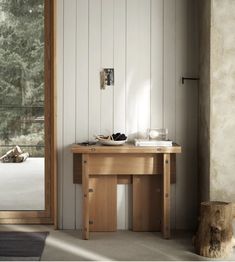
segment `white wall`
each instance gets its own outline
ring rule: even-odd
[[[181,76],[198,76],[197,57],[198,53],[197,38],[196,5],[193,0],[57,0],[57,66],[58,120],[59,174],[60,227],[66,229],[81,228],[81,186],[72,184],[72,155],[69,148],[72,143],[92,139],[94,134],[106,134],[119,131],[127,133],[130,139],[150,127],[167,127],[171,138],[183,146],[183,154],[177,157],[177,183],[171,187],[172,226],[179,228],[189,228],[195,224],[196,210],[197,170],[197,83],[188,81],[185,85],[181,85]],[[128,187],[124,185],[118,185],[118,229],[125,229],[129,228]],[[100,91],[99,71],[104,67],[115,67],[115,86]]]

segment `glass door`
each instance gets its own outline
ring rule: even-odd
[[[42,0],[0,0],[0,200],[0,218],[13,218],[32,217],[51,217],[51,181],[50,168],[49,164],[51,160],[49,155],[51,146],[50,133],[50,125],[49,120],[51,116],[50,106],[52,86],[51,75],[51,32],[51,4],[47,3]]]

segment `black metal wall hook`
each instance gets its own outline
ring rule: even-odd
[[[185,80],[192,80],[197,81],[201,79],[197,77],[182,77],[182,84],[184,84]]]

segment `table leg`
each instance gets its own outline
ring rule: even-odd
[[[89,156],[85,154],[83,154],[82,159],[82,181],[83,199],[83,224],[82,233],[82,237],[84,240],[88,240],[89,238],[89,170],[89,165],[88,160]]]
[[[169,239],[170,237],[170,154],[164,154],[163,157],[163,177],[162,181],[163,185],[162,184],[163,192],[163,196],[162,215],[162,232],[163,236],[165,239]]]

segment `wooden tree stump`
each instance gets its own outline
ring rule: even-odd
[[[217,258],[225,257],[231,254],[234,243],[233,238],[233,233],[232,222],[233,218],[232,211],[232,203],[220,202],[214,201],[209,202],[205,202],[201,203],[200,212],[200,221],[198,230],[194,238],[194,244],[196,253],[204,257]]]

